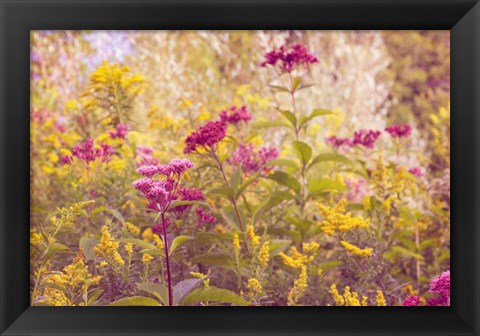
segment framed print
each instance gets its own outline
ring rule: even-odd
[[[480,5],[475,1],[364,2],[284,1],[6,1],[1,1],[1,95],[1,275],[0,318],[2,335],[91,334],[413,334],[479,335],[479,278],[479,70]]]

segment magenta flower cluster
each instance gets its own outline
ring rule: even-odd
[[[96,159],[100,159],[104,162],[108,162],[111,156],[115,154],[115,150],[110,146],[106,144],[102,143],[98,143],[96,147],[93,139],[89,139],[77,145],[72,149],[73,156],[78,158],[86,163],[92,162],[96,160]],[[72,156],[62,156],[60,159],[61,163],[68,164],[72,162]]]
[[[385,131],[390,134],[393,138],[399,138],[406,137],[410,136],[411,132],[411,127],[408,123],[404,125],[393,125],[385,128]]]
[[[380,131],[372,130],[363,130],[363,129],[355,132],[353,138],[337,138],[336,136],[332,136],[325,139],[326,143],[337,149],[344,147],[350,148],[357,145],[360,145],[367,148],[373,148],[381,133]]]
[[[140,160],[140,165],[155,165],[159,164],[157,159],[153,157],[154,150],[152,148],[143,146],[138,146],[136,149],[136,155]]]
[[[404,301],[402,304],[404,306],[418,306],[420,303],[420,297],[416,295],[409,295]]]
[[[212,215],[210,215],[204,212],[205,211],[201,208],[197,208],[196,211],[198,218],[197,227],[200,227],[206,224],[211,223],[215,223],[216,221],[216,217]]]
[[[417,177],[422,177],[424,174],[422,170],[418,167],[413,167],[408,170],[411,174]]]
[[[252,144],[240,144],[227,161],[230,165],[240,165],[244,173],[248,174],[252,174],[260,171],[267,175],[271,168],[272,167],[265,166],[268,162],[278,157],[278,152],[275,148],[269,147],[262,147],[257,150]]]
[[[450,306],[450,271],[445,271],[439,276],[433,280],[430,284],[429,292],[438,295],[427,302],[429,306]]]
[[[246,105],[239,108],[235,106],[231,106],[228,110],[221,111],[219,117],[220,117],[220,121],[224,122],[226,124],[228,123],[233,124],[237,124],[243,121],[243,122],[247,123],[252,119],[252,115],[248,112]]]
[[[178,198],[183,201],[200,201],[205,199],[203,193],[200,189],[192,188],[188,188],[180,187],[178,191]],[[182,212],[186,210],[192,206],[190,205],[181,205],[172,209],[173,211],[178,212]]]
[[[112,139],[116,139],[117,138],[121,139],[125,139],[126,136],[129,130],[127,125],[123,124],[119,124],[115,127],[117,128],[113,131],[110,131],[109,134]]]
[[[177,199],[176,193],[179,181],[183,175],[189,168],[193,167],[193,163],[186,159],[175,159],[166,165],[156,165],[142,166],[137,169],[138,173],[144,176],[144,177],[134,182],[132,186],[142,192],[149,202],[149,208],[158,212],[165,213],[168,209],[168,207],[173,200]],[[160,180],[152,179],[156,174],[163,175],[164,179]]]
[[[296,44],[289,48],[285,45],[281,46],[278,50],[275,49],[265,54],[265,60],[261,63],[261,67],[271,66],[275,67],[284,73],[290,73],[294,70],[299,68],[303,66],[307,66],[318,62],[318,58],[311,54],[310,54],[306,47],[299,44]]]
[[[225,138],[228,124],[237,124],[243,121],[246,123],[252,119],[251,115],[247,110],[246,105],[239,108],[233,106],[226,110],[221,112],[217,121],[211,121],[190,134],[185,141],[184,155],[194,152],[196,152],[200,147],[208,151],[212,149],[218,142]]]
[[[325,142],[330,145],[336,149],[339,149],[344,146],[347,147],[352,147],[353,145],[353,141],[349,138],[339,138],[334,135],[335,136],[332,136],[325,138]]]

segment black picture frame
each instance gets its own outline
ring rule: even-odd
[[[2,335],[194,335],[325,335],[329,334],[348,335],[368,334],[391,335],[479,335],[480,277],[479,254],[480,124],[480,4],[474,0],[433,0],[429,1],[323,0],[222,1],[184,0],[170,1],[122,0],[112,1],[38,0],[0,0],[1,47],[0,180],[0,331]],[[213,307],[205,308],[187,307],[168,309],[160,307],[29,307],[29,110],[29,64],[30,30],[37,29],[264,29],[309,29],[313,30],[356,29],[446,29],[451,31],[451,156],[452,234],[451,239],[452,307],[371,307],[360,309],[341,307]]]

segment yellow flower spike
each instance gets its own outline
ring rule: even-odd
[[[377,294],[376,298],[377,306],[387,306],[385,298],[382,292],[383,291],[377,290]]]
[[[368,306],[368,298],[365,296],[363,296],[362,299],[361,306]]]
[[[134,236],[138,236],[140,233],[140,229],[136,226],[133,224],[129,222],[126,222],[125,224],[128,232]]]
[[[101,230],[102,235],[99,243],[95,246],[94,250],[97,254],[108,262],[112,263],[116,266],[122,266],[126,263],[124,261],[118,252],[119,242],[117,242],[112,238],[110,234],[107,225],[104,225]]]
[[[144,253],[142,257],[142,259],[141,259],[144,264],[148,264],[152,259],[153,261],[153,257],[150,254]]]
[[[241,248],[238,234],[236,233],[233,234],[232,243],[233,245],[236,253],[238,253],[239,252]]]
[[[348,253],[361,257],[369,257],[371,256],[373,252],[373,248],[369,248],[361,249],[356,246],[345,241],[341,241],[341,244]]]
[[[142,234],[142,239],[147,242],[152,242],[153,240],[153,233],[151,228],[148,228],[144,230]]]
[[[253,297],[257,297],[261,295],[263,290],[261,285],[257,278],[250,278],[247,283],[247,287],[249,294],[249,296]]]
[[[348,231],[354,229],[365,228],[369,228],[369,220],[366,220],[362,217],[354,217],[349,213],[345,213],[346,211],[347,199],[342,199],[334,208],[325,206],[324,204],[316,203],[320,210],[322,216],[321,229],[329,235],[333,235],[337,232],[343,232]]]
[[[125,250],[127,254],[131,256],[133,253],[133,245],[131,243],[127,243],[125,246]]]
[[[298,304],[298,302],[304,294],[308,286],[307,271],[307,267],[302,265],[299,276],[294,282],[294,287],[289,291],[287,299],[287,303],[289,306],[293,306]]]
[[[283,252],[279,254],[284,264],[290,267],[297,269],[301,269],[306,265],[308,261],[308,257],[298,252],[295,246],[291,247],[290,252],[291,256],[289,256],[284,253]]]
[[[99,263],[101,264],[99,266],[102,268],[106,267],[108,264],[107,262],[103,261]]]
[[[270,257],[270,242],[268,241],[266,241],[262,246],[258,254],[258,260],[262,270],[265,270],[268,266],[269,261]]]
[[[253,248],[259,247],[258,246],[260,242],[260,236],[255,235],[255,233],[253,225],[249,225],[246,232],[247,234],[247,236]]]
[[[155,234],[153,234],[153,241],[154,241],[157,248],[162,249],[164,248],[163,241],[160,237],[159,235]]]

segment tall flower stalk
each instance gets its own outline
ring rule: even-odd
[[[170,210],[171,203],[178,198],[177,194],[180,181],[184,174],[189,168],[193,167],[193,163],[186,159],[175,159],[166,165],[150,165],[140,166],[136,171],[144,177],[134,182],[132,186],[142,192],[149,202],[148,208],[158,213],[155,223],[160,218],[162,223],[160,223],[163,233],[163,237],[167,274],[168,296],[168,302],[169,306],[173,306],[173,292],[171,266],[169,251],[167,231],[168,222],[165,216]],[[163,176],[162,180],[153,178],[158,175]]]

